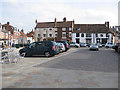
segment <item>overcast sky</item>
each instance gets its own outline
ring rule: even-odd
[[[56,0],[0,0],[0,21],[3,25],[4,24],[8,21],[9,21],[11,25],[16,27],[19,29],[24,29],[25,32],[30,31],[35,28],[35,19],[37,19],[39,23],[40,22],[49,22],[47,21],[53,22],[55,17],[56,17],[58,21],[62,21],[64,16],[65,17],[66,17],[68,21],[72,21],[74,19],[76,24],[103,24],[106,22],[104,21],[109,21],[111,26],[115,26],[118,25],[118,1],[120,0],[58,0],[60,1]]]

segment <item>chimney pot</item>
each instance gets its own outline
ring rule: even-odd
[[[8,23],[7,21],[7,25],[10,25],[9,21]]]
[[[64,17],[63,20],[63,22],[66,22],[66,17]]]
[[[54,21],[57,22],[57,18],[56,17]]]
[[[35,23],[37,23],[37,19],[36,18]]]

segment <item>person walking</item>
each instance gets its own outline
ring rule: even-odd
[[[4,45],[3,42],[1,47],[3,48],[1,49],[4,49]]]

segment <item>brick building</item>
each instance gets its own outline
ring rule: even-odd
[[[10,26],[10,22],[7,22],[7,24],[3,24],[2,27],[2,31],[4,34],[3,33],[4,37],[4,41],[9,45],[13,44],[11,43],[17,44],[18,42],[18,38],[20,37],[20,33],[18,29],[15,27],[11,25]]]
[[[56,40],[71,40],[72,38],[72,33],[74,25],[74,20],[72,21],[67,21],[65,16],[63,19],[63,21],[57,21],[56,17],[55,20],[55,28],[56,26],[55,34]]]
[[[30,43],[34,42],[34,32],[33,29],[30,33],[29,31],[26,36],[27,36],[27,42]]]
[[[73,29],[74,21],[67,21],[65,17],[64,16],[63,21],[57,21],[56,17],[54,20],[54,22],[37,22],[36,20],[35,34],[34,35],[35,41],[51,40],[63,40],[72,39],[72,33]]]

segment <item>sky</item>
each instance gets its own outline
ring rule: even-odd
[[[62,21],[64,17],[66,17],[68,21],[72,21],[73,19],[75,20],[75,24],[104,24],[106,20],[110,22],[110,26],[117,26],[118,24],[118,1],[120,1],[120,0],[0,0],[0,22],[3,24],[7,23],[9,21],[12,26],[16,27],[21,30],[22,29],[26,32],[31,31],[36,26],[35,22],[36,18],[38,22],[54,22],[54,19],[57,18],[57,21]]]

